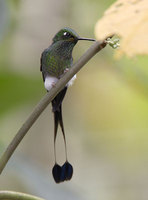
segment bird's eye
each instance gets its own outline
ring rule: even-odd
[[[65,33],[62,35],[66,36],[67,34],[67,32],[63,32]]]
[[[70,33],[66,32],[64,32],[63,35],[67,37],[70,37],[72,35]]]

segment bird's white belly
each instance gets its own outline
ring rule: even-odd
[[[47,76],[45,77],[44,86],[47,91],[48,91],[53,87],[54,87],[56,83],[57,83],[59,79],[55,77],[51,76]],[[74,75],[70,81],[66,84],[67,87],[71,86],[76,78],[76,75]]]
[[[58,80],[58,78],[51,76],[46,76],[45,78],[44,85],[46,90],[49,91],[53,86],[54,88],[55,83],[56,84]]]

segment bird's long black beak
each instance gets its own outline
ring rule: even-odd
[[[97,41],[95,39],[87,38],[80,38],[82,37],[78,38],[78,40],[82,40],[93,41]]]

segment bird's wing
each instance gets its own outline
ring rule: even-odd
[[[41,54],[40,63],[40,71],[42,71],[42,65],[43,59]]]
[[[40,71],[42,72],[43,80],[44,81],[45,81],[44,72],[43,68],[44,68],[45,63],[43,62],[45,62],[45,58],[47,50],[46,49],[42,52],[40,60]]]

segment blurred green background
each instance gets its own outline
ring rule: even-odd
[[[148,67],[148,58],[145,56],[138,56],[131,59],[124,57],[120,60],[115,60],[113,56],[115,51],[108,46],[92,59],[78,74],[75,83],[69,90],[65,99],[63,107],[63,111],[68,147],[68,151],[69,161],[74,165],[74,174],[71,181],[58,185],[54,183],[51,172],[54,163],[53,150],[53,118],[50,106],[44,111],[40,117],[27,134],[8,163],[3,173],[0,178],[0,190],[13,190],[37,195],[47,199],[62,200],[99,200],[120,200],[124,199],[137,200],[146,200],[148,195]],[[111,0],[106,1],[96,0],[0,0],[0,7],[0,118],[0,155],[2,153],[32,110],[37,103],[46,92],[44,88],[40,71],[40,56],[42,51],[50,45],[52,38],[57,31],[63,27],[71,27],[80,35],[84,37],[94,37],[94,27],[97,20],[102,16],[104,11],[115,1]],[[73,56],[75,61],[82,55],[91,44],[90,42],[79,42],[74,49]],[[60,130],[57,143],[58,151],[58,159],[63,165],[64,155],[64,145]]]

